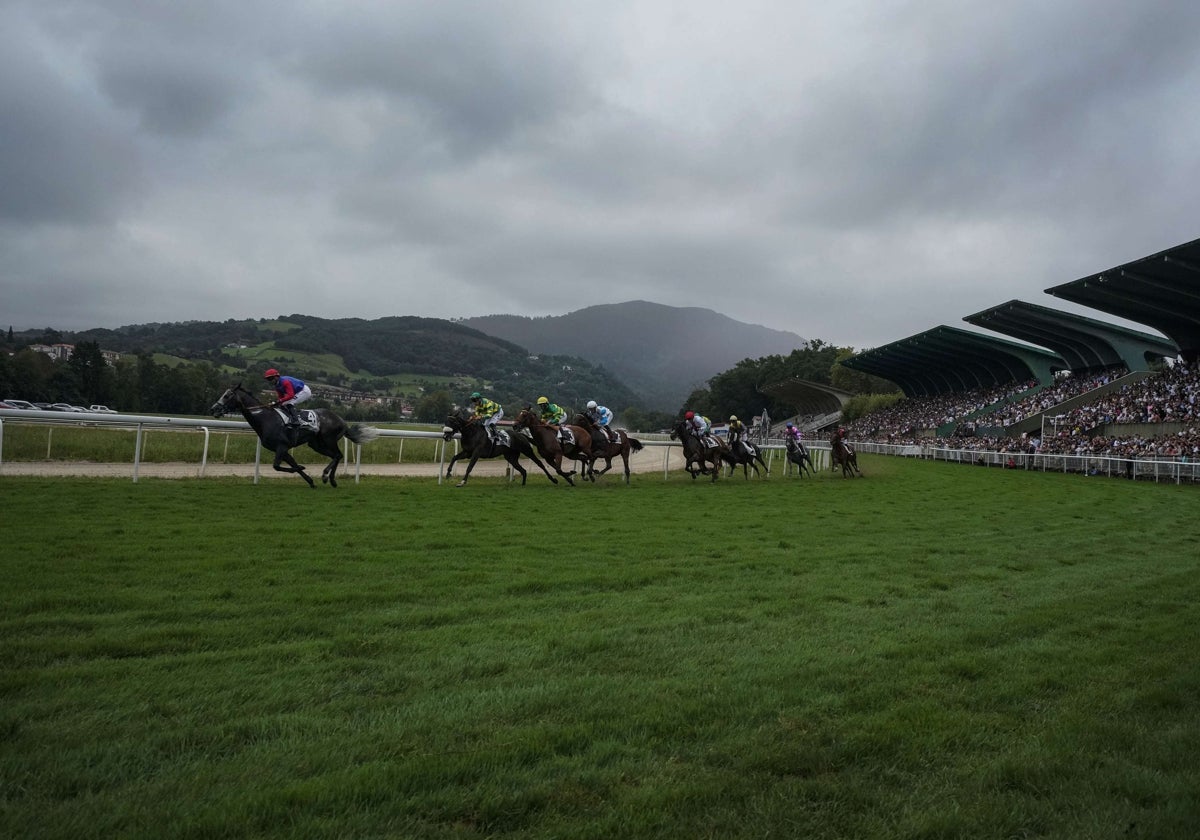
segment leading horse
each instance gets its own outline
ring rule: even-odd
[[[378,438],[379,432],[373,427],[346,423],[336,414],[327,409],[297,410],[297,415],[307,421],[296,427],[288,427],[281,411],[270,405],[262,405],[255,396],[239,382],[227,389],[210,410],[215,417],[239,411],[257,434],[264,448],[274,452],[273,468],[277,471],[297,473],[311,487],[315,487],[314,481],[290,453],[291,448],[306,444],[315,452],[331,459],[322,472],[321,481],[337,488],[336,477],[338,466],[343,459],[338,443],[345,437],[358,445]]]
[[[623,462],[625,483],[630,484],[630,468],[629,463],[630,453],[643,450],[643,445],[638,439],[630,437],[624,429],[614,430],[615,440],[610,439],[604,430],[600,428],[586,415],[576,414],[573,419],[573,424],[588,429],[592,437],[593,468],[596,461],[602,458],[605,462],[605,468],[593,474],[598,477],[612,469],[612,459],[619,455]]]
[[[567,425],[563,427],[571,431],[572,441],[564,445],[560,439],[557,428],[545,422],[526,405],[517,415],[513,422],[513,427],[519,433],[523,430],[527,430],[533,443],[543,458],[555,468],[556,472],[574,486],[571,476],[575,474],[574,468],[569,472],[563,472],[562,467],[564,459],[580,461],[579,473],[584,479],[595,480],[593,468],[592,444],[591,437],[587,430],[581,426]]]
[[[451,414],[447,418],[443,431],[444,440],[449,441],[456,432],[461,435],[461,450],[452,457],[446,471],[446,477],[449,478],[453,465],[461,459],[470,458],[463,477],[456,486],[461,487],[465,485],[474,466],[480,458],[488,459],[502,456],[520,474],[522,486],[526,483],[527,471],[519,464],[519,458],[523,456],[533,461],[546,475],[552,483],[557,484],[557,479],[549,473],[544,463],[537,457],[529,440],[519,433],[503,430],[496,430],[497,438],[495,442],[489,439],[487,431],[479,420],[465,417],[461,414]]]
[[[835,433],[831,440],[831,451],[832,469],[836,470],[840,465],[844,478],[857,476],[864,477],[858,467],[856,454],[852,447],[844,442],[839,434]]]
[[[678,420],[669,437],[679,440],[682,446],[685,458],[684,469],[690,473],[694,479],[701,474],[710,474],[712,483],[718,479],[723,458],[722,452],[727,450],[726,444],[718,438],[716,446],[711,446],[702,440],[687,420]]]

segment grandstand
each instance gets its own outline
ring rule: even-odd
[[[1009,339],[943,325],[845,359],[843,365],[894,382],[906,397],[893,406],[847,424],[855,439],[896,444],[940,442],[967,449],[1013,452],[1049,451],[1145,457],[1200,458],[1200,364],[1200,239],[1046,290],[1049,294],[1158,331],[1162,336],[1014,299],[962,319],[973,326],[1003,334]],[[791,381],[764,387],[766,392],[787,399],[821,428],[836,423],[849,395],[815,383]]]

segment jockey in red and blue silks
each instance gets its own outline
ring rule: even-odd
[[[275,404],[281,406],[287,413],[289,417],[287,426],[298,426],[300,421],[295,408],[296,404],[306,401],[312,397],[312,391],[306,383],[294,377],[281,375],[276,369],[272,368],[264,372],[264,377],[274,388],[278,396]]]

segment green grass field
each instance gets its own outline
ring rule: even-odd
[[[0,835],[7,837],[604,838],[1169,838],[1193,836],[1200,821],[1200,625],[1196,488],[863,457],[868,478],[695,482],[676,472],[572,488],[476,477],[463,489],[426,480],[373,478],[317,492],[288,481],[38,479],[0,476],[0,540],[4,585],[0,735]]]

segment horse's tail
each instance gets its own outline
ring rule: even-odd
[[[380,437],[380,432],[376,427],[351,424],[346,429],[345,436],[353,442],[360,445],[373,441]]]
[[[644,448],[642,443],[637,438],[627,437],[630,447],[632,451],[640,451]]]

